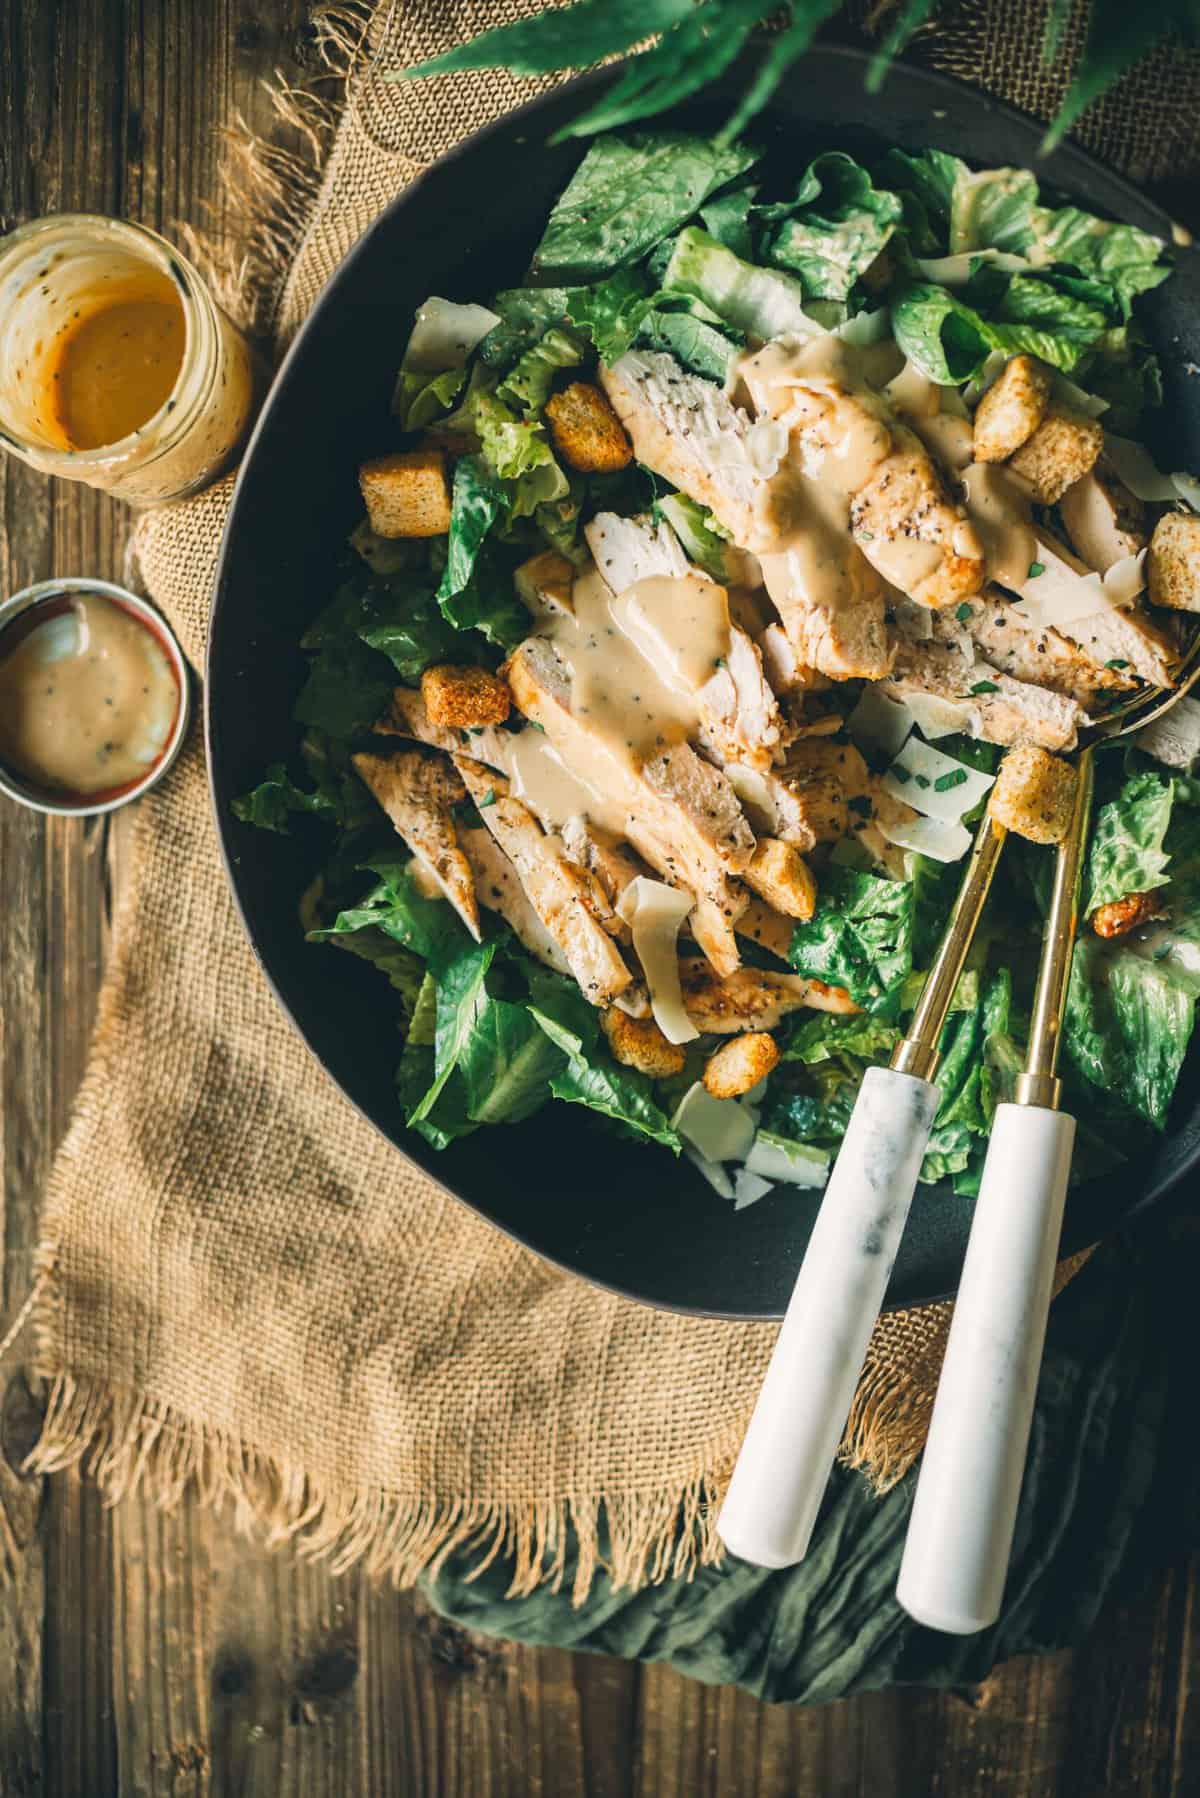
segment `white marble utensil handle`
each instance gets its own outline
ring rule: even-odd
[[[1009,1560],[1042,1354],[1075,1134],[1073,1118],[1041,1107],[1006,1104],[997,1107],[899,1575],[897,1594],[901,1605],[919,1622],[948,1633],[969,1634],[993,1624],[999,1613]]]
[[[907,1218],[938,1099],[937,1089],[925,1080],[883,1068],[868,1068],[813,1230],[779,1336],[718,1521],[718,1531],[729,1550],[766,1568],[788,1566],[803,1558],[850,1409],[870,1335],[878,1315]]]

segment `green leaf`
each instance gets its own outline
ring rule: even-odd
[[[485,336],[479,347],[480,363],[494,373],[507,371],[552,328],[567,326],[571,290],[563,287],[525,287],[500,291],[495,297],[491,308],[500,315],[500,322]]]
[[[601,138],[594,143],[555,206],[532,264],[539,277],[594,280],[636,261],[692,217],[709,196],[751,167],[756,152],[742,145],[717,146],[709,139],[676,132]]]
[[[450,409],[467,382],[466,367],[445,370],[435,374],[416,370],[401,370],[393,398],[393,409],[402,430],[412,431],[424,428]]]
[[[1166,961],[1157,964],[1119,945],[1112,949],[1085,931],[1076,945],[1069,988],[1064,1037],[1064,1055],[1073,1072],[1100,1090],[1099,1105],[1110,1112],[1125,1104],[1158,1129],[1163,1127],[1194,1024],[1195,984]]]
[[[569,1103],[581,1104],[678,1153],[681,1148],[680,1141],[667,1116],[655,1101],[651,1084],[644,1075],[619,1065],[606,1056],[591,1062],[575,1056],[569,1060],[566,1067],[550,1079],[550,1090],[554,1097]]]
[[[516,1123],[538,1111],[550,1099],[549,1080],[562,1066],[562,1055],[539,1027],[526,1005],[495,998],[485,992],[458,1052],[456,1066],[463,1081],[468,1115],[479,1124]]]
[[[853,1000],[867,1011],[893,1019],[898,1012],[900,991],[912,967],[913,888],[910,883],[879,878],[834,864],[827,870],[813,919],[796,925],[788,958],[797,972],[846,988]]]
[[[1103,333],[1100,326],[1084,332],[1074,325],[1047,330],[1031,324],[988,320],[947,288],[918,281],[905,287],[892,303],[892,325],[897,344],[922,373],[939,385],[959,385],[980,372],[991,350],[1000,349],[1006,354],[1030,353],[1067,373],[1074,368]]]
[[[340,911],[331,927],[311,932],[309,940],[321,942],[366,929],[381,931],[389,938],[417,954],[436,976],[473,944],[471,937],[451,906],[444,900],[426,898],[417,888],[412,877],[410,861],[378,859],[369,869],[378,876],[377,883],[357,905]]]
[[[1165,885],[1170,877],[1166,871],[1169,858],[1164,846],[1171,820],[1174,791],[1172,780],[1149,771],[1134,774],[1125,780],[1116,796],[1098,808],[1091,838],[1086,871],[1084,914],[1089,915],[1098,907]]]
[[[758,70],[748,85],[740,104],[718,134],[718,141],[727,142],[739,136],[770,100],[790,67],[808,48],[822,23],[840,10],[841,0],[792,0],[791,21],[769,43]],[[749,254],[748,246],[744,251],[736,242],[731,245],[740,254]]]
[[[689,313],[655,308],[646,315],[638,335],[638,343],[649,348],[669,353],[687,369],[721,385],[726,380],[731,363],[741,347],[723,332]]]
[[[663,497],[658,503],[658,509],[666,518],[691,560],[718,582],[725,583],[730,579],[727,535],[715,525],[712,513],[706,507],[682,494],[674,493]]]
[[[783,1059],[797,1061],[810,1066],[840,1057],[853,1056],[867,1063],[886,1061],[900,1038],[899,1028],[883,1019],[865,1012],[846,1016],[824,1013],[798,1016],[794,1021],[782,1051]]]
[[[338,947],[349,951],[377,967],[401,998],[403,1018],[413,1018],[420,993],[428,981],[432,993],[432,981],[419,957],[377,929],[369,928],[343,933],[328,940]]]
[[[551,327],[533,346],[524,352],[496,389],[496,399],[508,406],[521,409],[527,419],[539,416],[549,396],[555,377],[563,368],[576,366],[583,361],[584,349],[578,337],[558,327]]]
[[[469,583],[480,548],[489,531],[507,513],[507,496],[502,481],[492,466],[480,456],[465,456],[458,461],[455,470],[446,566],[437,593],[438,602],[444,602],[465,589]]]
[[[817,189],[817,198],[797,208],[768,241],[768,259],[795,271],[800,277],[806,299],[845,300],[863,274],[883,250],[902,219],[902,203],[896,194],[876,189],[866,171],[853,158],[838,151],[817,157],[807,171],[802,190]]]
[[[689,295],[702,302],[717,317],[740,332],[766,340],[786,334],[812,335],[819,329],[804,308],[804,291],[801,283],[790,274],[749,264],[698,227],[688,227],[679,234],[663,277],[663,290]]]
[[[450,1074],[458,1065],[487,1001],[485,978],[497,950],[496,941],[472,945],[442,969],[437,980],[437,1002],[433,1078],[427,1090],[409,1116],[409,1124],[415,1124],[431,1111]]]
[[[881,86],[894,58],[904,49],[935,8],[936,0],[905,0],[890,29],[873,56],[867,79],[868,91],[877,92]]]
[[[918,210],[914,222],[923,229],[918,231],[913,247],[920,255],[949,250],[951,210],[955,188],[960,177],[969,173],[967,166],[957,157],[938,150],[929,150],[913,154],[892,148],[882,158],[879,169],[880,175],[887,185],[915,202]]]
[[[602,282],[573,290],[568,301],[570,319],[586,331],[601,361],[611,365],[631,346],[653,300],[644,278],[634,270],[621,269]]]
[[[335,739],[348,739],[370,730],[389,699],[394,681],[388,677],[387,666],[371,649],[353,636],[341,642],[332,642],[320,650],[311,663],[309,674],[295,704],[294,715],[298,723],[323,731]]]
[[[571,67],[583,67],[628,50],[634,45],[688,17],[694,0],[576,0],[576,4],[561,10],[552,10],[485,31],[465,43],[387,79],[412,79],[465,70],[504,67],[519,75],[534,75]]]
[[[753,244],[750,223],[750,211],[757,189],[755,185],[743,183],[711,198],[700,210],[699,216],[704,227],[712,237],[744,259],[753,259]]]
[[[270,765],[263,781],[247,794],[233,801],[232,808],[235,816],[241,821],[281,834],[287,833],[293,814],[304,813],[332,816],[335,810],[333,802],[326,794],[299,789],[290,778],[283,763]]]

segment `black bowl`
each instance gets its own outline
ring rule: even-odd
[[[336,272],[282,365],[245,456],[222,548],[209,641],[206,694],[207,742],[216,816],[234,893],[262,968],[310,1048],[364,1116],[451,1192],[544,1256],[588,1278],[654,1304],[708,1314],[763,1318],[781,1315],[817,1209],[818,1195],[779,1190],[741,1214],[716,1197],[688,1163],[602,1135],[577,1108],[554,1104],[521,1126],[479,1131],[439,1155],[405,1128],[393,1089],[396,1028],[377,972],[352,958],[307,947],[296,924],[295,900],[312,874],[312,846],[261,833],[236,821],[230,803],[294,746],[291,710],[304,670],[296,639],[329,595],[346,535],[361,510],[354,472],[362,456],[387,439],[391,384],[415,308],[430,292],[466,300],[519,280],[551,204],[583,152],[578,143],[549,148],[545,141],[614,78],[605,70],[562,88],[481,131],[435,165],[377,219]],[[904,66],[868,101],[861,53],[825,47],[804,59],[755,129],[761,142],[796,168],[831,145],[870,157],[890,144],[913,149],[935,144],[981,164],[1035,164],[1042,129],[1034,121],[947,79]],[[1200,1087],[1194,1063],[1175,1104],[1171,1131],[1151,1158],[1073,1192],[1066,1213],[1065,1248],[1077,1250],[1160,1197],[1200,1158]],[[1200,362],[1200,281],[1193,260],[1147,301],[1143,315],[1163,357],[1173,440],[1167,466],[1200,466],[1200,399],[1186,369]],[[957,1286],[973,1204],[942,1188],[920,1188],[888,1293],[891,1306],[942,1296]],[[1169,220],[1134,189],[1079,150],[1066,146],[1038,165],[1047,181],[1088,208],[1170,237]],[[670,120],[700,130],[723,121],[748,72],[745,60],[718,86]]]

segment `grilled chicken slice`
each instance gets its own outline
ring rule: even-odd
[[[731,622],[728,648],[723,664],[695,692],[701,742],[720,761],[733,758],[755,766],[769,766],[781,739],[782,726],[775,694],[765,676],[761,654],[745,630]],[[679,579],[689,576],[706,577],[690,563],[677,538],[664,524],[657,525],[646,515],[630,518],[601,512],[585,528],[585,535],[601,576],[614,594],[622,594],[642,580],[657,578]]]
[[[779,338],[740,362],[739,373],[759,413],[788,424],[794,464],[826,485],[838,487],[848,501],[851,529],[867,560],[887,582],[920,603],[933,607],[949,606],[979,591],[985,575],[982,546],[964,510],[950,498],[934,461],[917,435],[900,421],[882,396],[857,378],[846,346],[821,340],[807,346]]]
[[[502,917],[528,952],[547,967],[568,976],[572,973],[571,966],[559,945],[544,925],[526,895],[515,866],[489,831],[481,826],[462,827],[459,839],[473,875],[478,902]]]
[[[763,483],[751,460],[753,420],[711,382],[687,373],[671,355],[655,352],[628,352],[611,367],[601,367],[600,379],[631,441],[638,461],[671,481],[681,491],[709,508],[740,545],[755,552],[757,546],[756,506]]]
[[[599,906],[591,877],[569,859],[556,839],[545,834],[529,809],[510,795],[508,779],[467,756],[456,756],[455,764],[487,827],[511,861],[533,910],[560,948],[584,996],[595,1006],[610,1003],[631,983],[632,975],[597,916]]]
[[[627,886],[635,879],[647,873],[646,866],[622,838],[580,816],[575,816],[562,826],[560,834],[568,855],[594,877],[614,912]],[[621,926],[622,933],[628,930],[628,926]]]
[[[756,943],[786,962],[796,922],[778,913],[763,900],[752,896],[736,925],[738,934]]]
[[[354,767],[409,848],[418,856],[477,942],[480,938],[479,914],[470,868],[458,840],[450,806],[465,796],[462,783],[446,763],[413,750],[386,757],[363,753],[352,756]]]
[[[886,671],[888,656],[882,587],[847,534],[844,502],[840,519],[824,516],[815,485],[786,466],[761,473],[779,457],[778,430],[775,447],[764,461],[754,421],[709,382],[685,372],[669,355],[629,353],[601,376],[642,463],[669,479],[685,493],[709,507],[738,543],[762,558],[762,577],[802,662],[836,678],[875,677]]]
[[[727,879],[746,866],[753,852],[754,838],[727,778],[683,743],[676,744],[636,766],[619,761],[572,710],[570,673],[552,644],[541,638],[530,638],[520,645],[508,663],[508,676],[517,706],[533,723],[540,725],[565,760],[591,766],[597,779],[603,778],[614,800],[625,808],[624,835],[645,860],[667,880],[711,899],[731,918],[739,908]]]
[[[1090,712],[1099,693],[1110,694],[1136,685],[1136,678],[1126,671],[1105,667],[1052,627],[1039,628],[997,588],[991,587],[978,599],[967,603],[969,614],[959,617],[962,608],[935,616],[934,639],[967,648],[967,640],[974,643],[984,658],[994,667],[1016,678],[1066,695]]]
[[[387,713],[373,726],[376,734],[405,736],[451,755],[466,751],[474,758],[497,768],[506,769],[510,733],[496,726],[468,730],[436,725],[429,717],[419,690],[401,686],[394,690]]]
[[[1123,483],[1102,454],[1093,468],[1067,488],[1058,505],[1073,549],[1089,567],[1103,573],[1124,557],[1136,554],[1147,545],[1148,537],[1146,507]]]
[[[732,975],[740,966],[741,958],[736,935],[736,924],[748,899],[743,889],[735,888],[736,903],[732,915],[710,899],[700,897],[688,918],[685,927],[701,950],[710,967],[720,976]]]
[[[764,671],[775,693],[782,696],[810,691],[826,690],[831,685],[829,678],[801,659],[796,647],[781,624],[771,623],[763,631],[758,641]]]
[[[684,1005],[693,1023],[703,1033],[732,1034],[747,1030],[770,1030],[787,1014],[804,1006],[837,1013],[852,1013],[858,1010],[844,989],[815,980],[771,970],[743,968],[725,979],[716,977],[705,959],[684,957],[679,964]]]
[[[815,842],[834,841],[846,834],[852,817],[852,802],[862,800],[869,791],[869,773],[862,755],[853,744],[824,737],[808,737],[793,745],[779,774],[781,782],[791,793]]]
[[[1069,750],[1075,747],[1079,728],[1088,721],[1082,708],[1070,697],[1013,678],[980,659],[970,660],[955,646],[932,642],[900,644],[893,674],[880,688],[888,697],[934,705],[946,730],[962,730],[998,745],[1033,744],[1052,750]]]
[[[1172,638],[1137,603],[1124,607],[1108,606],[1059,626],[1063,635],[1082,649],[1097,664],[1120,662],[1132,674],[1153,685],[1170,685],[1179,650]],[[1076,574],[1087,575],[1093,572],[1049,531],[1039,532],[1039,556],[1052,570],[1057,562]],[[1027,599],[1035,598],[1036,581],[1030,581],[1022,594]]]

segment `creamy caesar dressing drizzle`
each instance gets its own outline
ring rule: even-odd
[[[983,546],[988,578],[1018,591],[1028,581],[1030,568],[1036,559],[1036,542],[1029,501],[1014,481],[999,464],[973,463],[961,472],[968,510]]]
[[[11,768],[37,783],[83,796],[118,789],[141,779],[165,752],[178,711],[181,698],[167,654],[151,630],[126,610],[103,595],[85,593],[23,630],[24,619],[8,633],[12,646],[0,637],[0,756]]]
[[[571,613],[549,620],[545,632],[571,673],[571,711],[584,727],[569,765],[543,734],[525,729],[514,738],[508,761],[515,791],[551,829],[580,814],[612,831],[624,832],[632,803],[630,783],[643,763],[673,745],[698,735],[702,689],[728,658],[731,631],[726,590],[701,574],[646,578],[615,596],[597,570],[589,570],[574,581]]]

